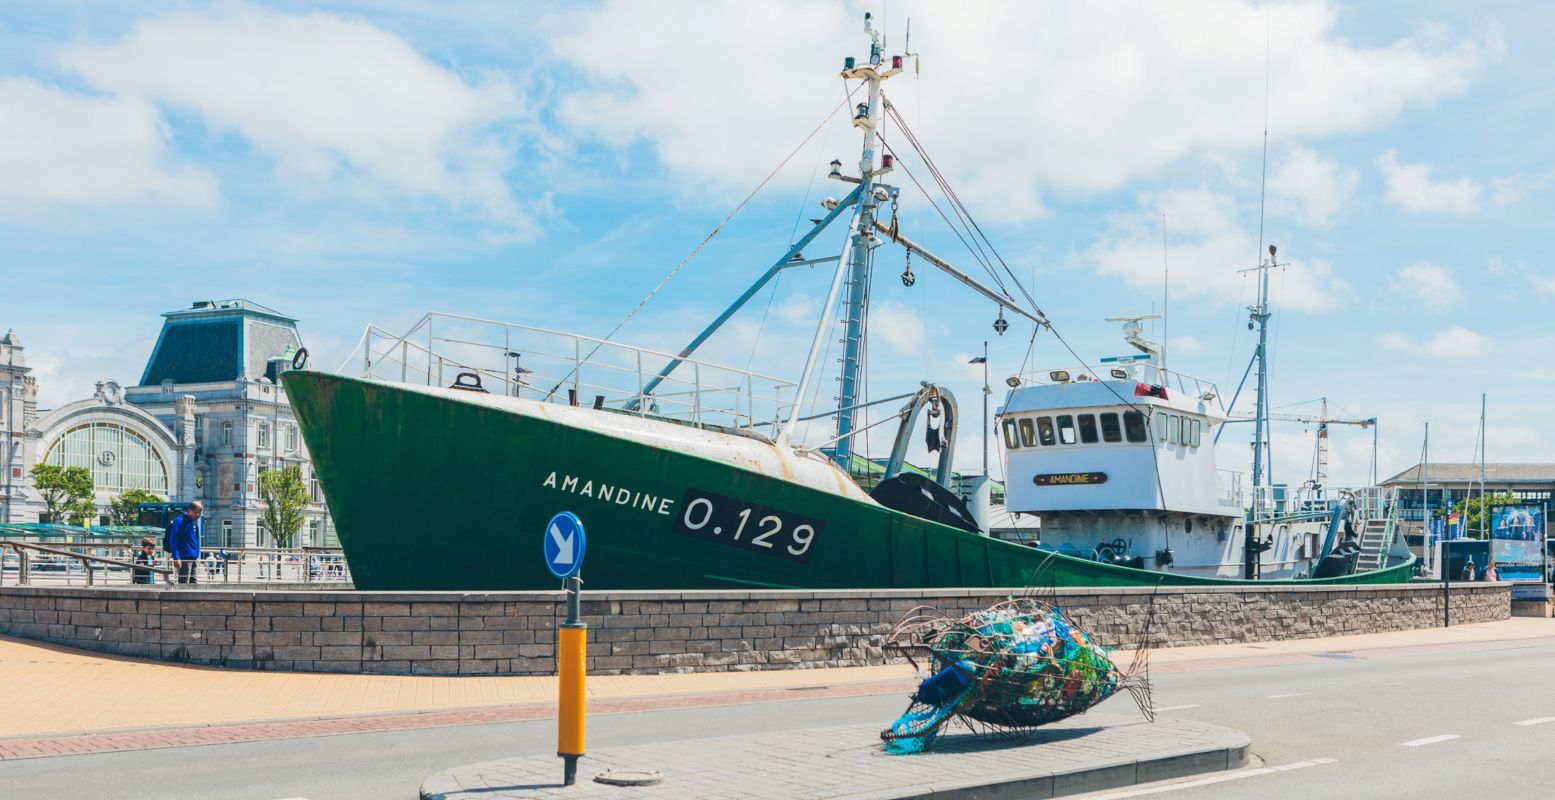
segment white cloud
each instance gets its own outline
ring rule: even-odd
[[[1173,4],[1055,2],[985,4],[913,3],[891,5],[887,54],[901,52],[904,18],[913,18],[913,50],[923,54],[921,78],[910,68],[885,88],[966,199],[986,217],[1014,221],[1041,214],[1043,192],[1108,190],[1196,151],[1256,149],[1262,134],[1247,112],[1264,106],[1265,25],[1278,32],[1271,54],[1271,128],[1290,138],[1363,130],[1387,123],[1400,112],[1462,91],[1503,48],[1496,33],[1453,41],[1432,29],[1374,48],[1357,46],[1336,33],[1337,9],[1320,1],[1269,6],[1235,0],[1187,0]],[[868,54],[859,29],[861,6],[824,0],[804,0],[778,5],[735,2],[683,3],[615,0],[556,18],[556,55],[594,78],[594,85],[564,98],[563,119],[618,146],[643,138],[686,186],[748,187],[793,147],[839,97],[837,71],[843,56]],[[842,122],[832,133],[827,152],[849,162],[858,133]],[[804,185],[812,159],[805,157],[786,179]],[[904,148],[903,137],[887,126],[887,139]],[[1321,202],[1312,213],[1330,213]]]
[[[142,21],[124,38],[110,45],[83,44],[66,48],[59,57],[62,66],[102,90],[120,95],[128,103],[154,103],[197,114],[214,133],[235,133],[278,162],[283,174],[311,182],[338,183],[364,197],[389,191],[434,198],[478,212],[491,223],[518,231],[533,225],[507,188],[502,174],[512,165],[512,146],[492,126],[525,114],[523,98],[509,81],[489,76],[474,84],[423,57],[403,39],[359,20],[322,12],[296,15],[238,3],[214,10],[171,13]]]
[[[1224,301],[1248,300],[1249,296],[1237,271],[1257,263],[1258,239],[1236,222],[1237,209],[1230,196],[1203,189],[1164,192],[1139,198],[1140,211],[1115,218],[1110,232],[1085,253],[1100,275],[1119,277],[1135,288],[1159,293],[1162,283],[1162,246],[1160,224],[1162,212],[1167,216],[1172,297],[1187,300],[1202,298]],[[1287,264],[1271,280],[1271,303],[1278,307],[1313,312],[1330,310],[1346,288],[1326,261],[1279,256]]]
[[[1166,342],[1168,349],[1171,353],[1188,355],[1201,353],[1207,351],[1207,346],[1198,338],[1192,336],[1172,334]]]
[[[886,301],[872,305],[870,311],[869,330],[874,341],[882,341],[900,354],[909,356],[922,354],[925,344],[925,323],[917,310],[898,301]]]
[[[177,160],[169,153],[169,131],[152,105],[133,99],[73,94],[23,78],[0,79],[0,214],[30,213],[54,205],[91,206],[147,201],[182,207],[211,208],[220,200],[215,178],[204,170]]]
[[[1450,271],[1442,267],[1423,262],[1400,268],[1395,276],[1395,284],[1399,290],[1433,309],[1443,309],[1449,307],[1460,299],[1461,290]]]
[[[1391,332],[1378,337],[1378,345],[1385,349],[1414,353],[1426,357],[1454,360],[1464,360],[1478,357],[1490,352],[1491,338],[1458,325],[1439,332],[1429,340],[1421,341],[1400,333]]]
[[[1375,163],[1387,183],[1386,201],[1409,212],[1469,215],[1478,211],[1484,188],[1467,176],[1449,181],[1437,181],[1432,178],[1433,168],[1426,164],[1403,164],[1398,161],[1396,151],[1388,150],[1378,156]]]
[[[1336,161],[1324,159],[1311,150],[1300,146],[1291,146],[1287,151],[1271,179],[1270,192],[1275,210],[1285,210],[1304,223],[1316,226],[1327,226],[1342,211],[1359,182],[1359,170],[1342,166]]]

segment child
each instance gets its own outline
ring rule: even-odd
[[[153,539],[146,537],[140,541],[140,548],[132,554],[132,562],[137,565],[153,566],[154,560],[154,553],[155,543]],[[149,585],[153,584],[153,573],[148,569],[137,566],[132,569],[132,584]]]

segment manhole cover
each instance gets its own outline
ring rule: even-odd
[[[635,770],[611,770],[597,775],[593,780],[598,783],[619,786],[647,786],[659,784],[663,779],[661,773],[657,771]]]

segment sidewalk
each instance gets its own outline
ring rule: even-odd
[[[561,761],[552,755],[503,759],[451,768],[427,779],[420,788],[422,800],[519,800],[523,798],[724,798],[746,800],[799,800],[803,798],[832,798],[836,800],[943,800],[1057,797],[1240,768],[1248,761],[1250,742],[1245,734],[1222,727],[1184,720],[1158,720],[1151,725],[1136,716],[1088,714],[1046,725],[1022,738],[979,737],[965,732],[949,732],[930,750],[909,757],[883,754],[878,723],[648,744],[591,751],[578,766],[578,783],[569,787],[561,785]],[[660,784],[629,788],[594,782],[596,774],[658,772]]]
[[[7,697],[6,715],[0,716],[0,738],[63,736],[114,731],[238,725],[286,720],[316,720],[523,707],[542,717],[555,701],[555,680],[548,677],[462,677],[351,675],[244,671],[177,665],[90,653],[0,636],[0,684]],[[900,692],[911,688],[912,672],[906,664],[876,667],[632,676],[598,676],[588,679],[589,699],[603,708],[632,709],[799,698],[794,690],[807,690],[815,696]],[[1460,646],[1473,643],[1510,644],[1532,639],[1555,639],[1555,619],[1515,618],[1500,622],[1384,634],[1158,650],[1151,653],[1152,666],[1167,671],[1302,661],[1315,653]],[[469,721],[491,721],[475,715]]]

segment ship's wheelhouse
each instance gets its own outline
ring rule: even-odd
[[[1134,384],[1122,382],[1086,381],[1069,383],[1027,386],[1012,390],[999,414],[998,431],[1006,465],[1008,507],[1013,511],[1037,513],[1056,512],[1177,511],[1200,514],[1224,514],[1213,453],[1213,428],[1221,420],[1195,398],[1177,401],[1154,397],[1133,398]]]

